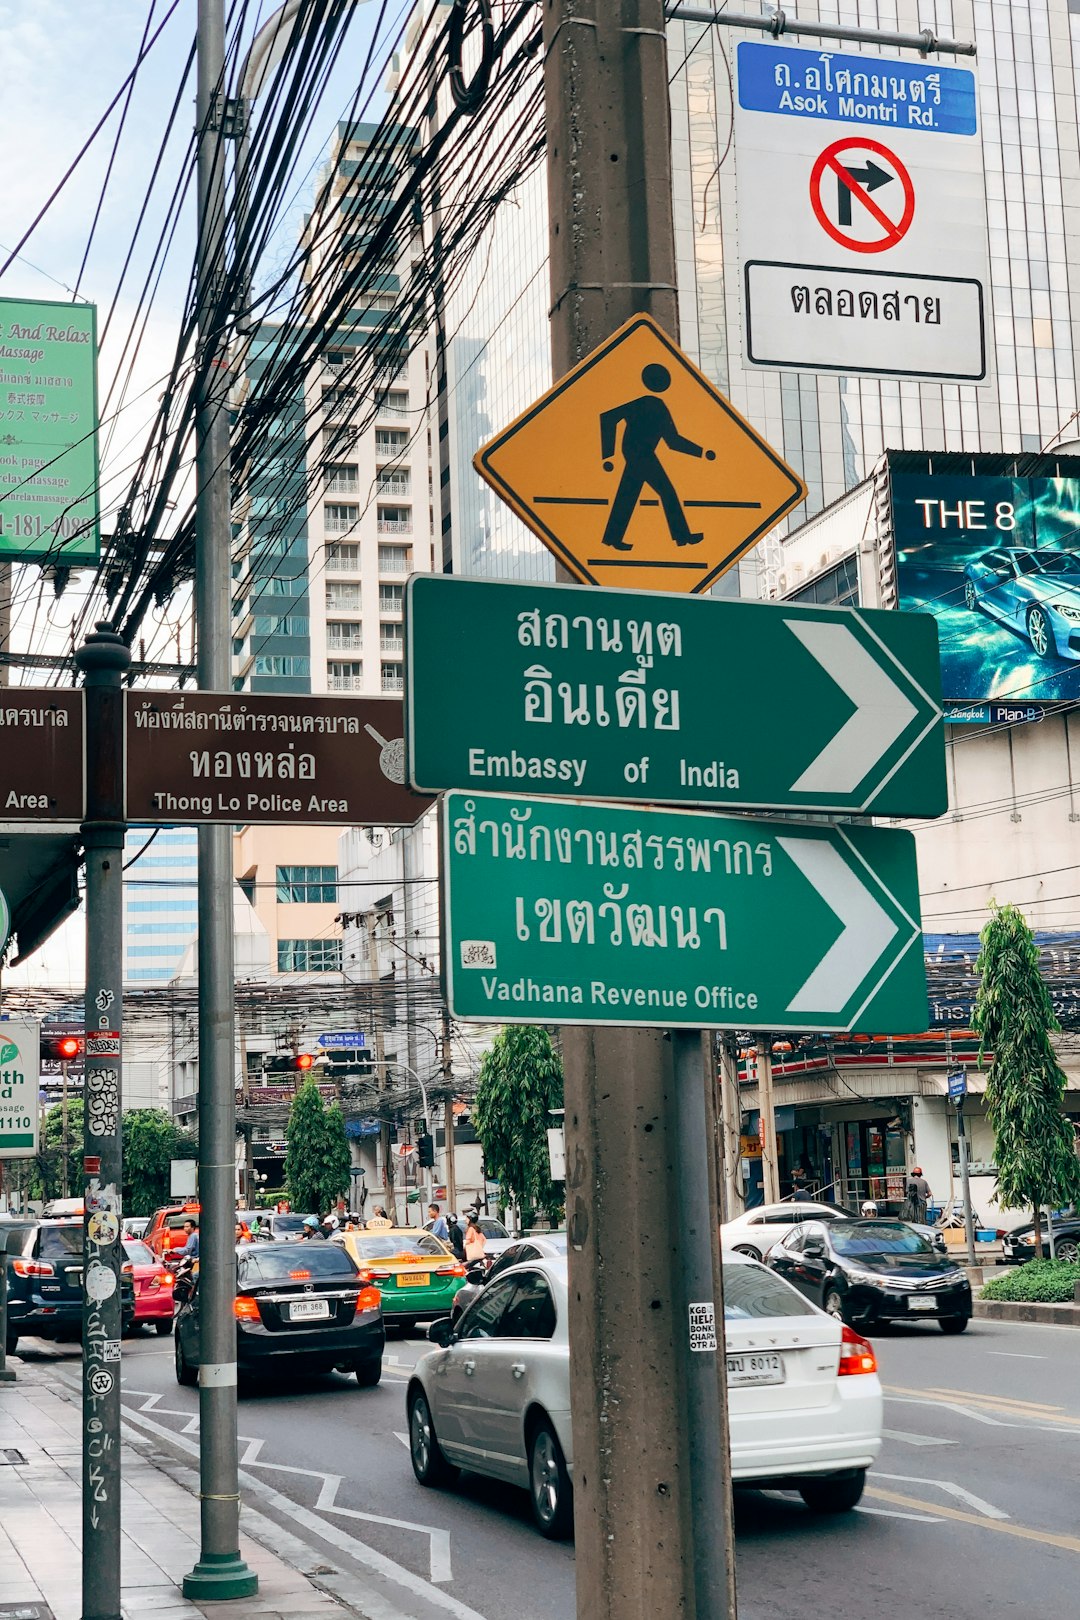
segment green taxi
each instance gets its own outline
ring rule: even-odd
[[[396,1324],[406,1329],[420,1320],[428,1321],[449,1315],[454,1297],[465,1282],[465,1267],[456,1258],[450,1245],[424,1230],[386,1226],[375,1229],[370,1226],[362,1230],[348,1230],[335,1234],[333,1241],[342,1244],[368,1279],[380,1288],[385,1325]]]

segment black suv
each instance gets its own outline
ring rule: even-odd
[[[20,1337],[30,1335],[57,1340],[77,1340],[81,1333],[83,1304],[83,1219],[61,1218],[29,1222],[16,1221],[0,1223],[0,1242],[7,1241],[8,1308],[6,1354],[14,1354]],[[134,1319],[134,1283],[129,1263],[121,1274],[122,1331],[128,1331]]]

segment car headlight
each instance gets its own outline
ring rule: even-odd
[[[1071,605],[1056,603],[1050,604],[1053,611],[1065,618],[1074,621],[1080,621],[1080,607]]]
[[[1027,1246],[1034,1246],[1035,1238],[1033,1233],[1021,1234],[1013,1240]]]
[[[846,1273],[850,1281],[865,1285],[881,1288],[888,1286],[885,1279],[878,1273],[860,1268],[847,1266]]]

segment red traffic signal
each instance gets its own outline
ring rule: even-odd
[[[42,1061],[65,1062],[73,1061],[81,1055],[83,1050],[83,1037],[71,1034],[51,1037],[42,1036],[40,1040],[40,1057]]]
[[[296,1056],[295,1063],[296,1070],[305,1071],[310,1070],[314,1061],[312,1053],[301,1053]]]
[[[271,1058],[267,1067],[270,1073],[305,1073],[311,1069],[314,1061],[313,1055],[309,1053],[290,1054],[279,1054]]]

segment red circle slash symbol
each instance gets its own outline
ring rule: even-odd
[[[902,161],[884,144],[865,137],[840,140],[826,148],[815,161],[810,180],[810,199],[815,217],[832,239],[855,253],[880,253],[897,245],[908,231],[915,213],[915,195],[912,180]],[[880,202],[874,194],[891,185],[892,189]],[[879,157],[888,167],[874,160]]]

